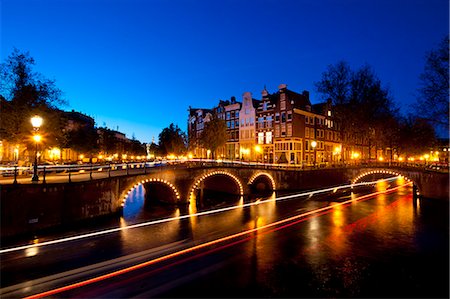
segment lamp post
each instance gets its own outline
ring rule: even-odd
[[[32,181],[35,182],[39,181],[38,172],[38,165],[37,156],[38,148],[38,144],[41,140],[41,136],[36,133],[40,130],[39,129],[42,124],[43,120],[40,116],[36,115],[30,119],[33,127],[34,133],[33,139],[35,142],[35,158],[33,168],[33,172]]]
[[[311,143],[311,147],[312,147],[314,151],[314,155],[313,166],[315,169],[316,163],[316,149],[317,143],[316,141],[312,141]]]

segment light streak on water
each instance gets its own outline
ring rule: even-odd
[[[33,295],[25,298],[26,299],[33,299],[45,297],[88,285],[114,277],[128,273],[173,258],[205,248],[209,247],[213,245],[236,239],[240,237],[247,236],[255,232],[265,229],[272,228],[269,232],[281,229],[303,221],[311,219],[311,217],[320,216],[326,214],[331,210],[339,206],[351,205],[354,199],[350,199],[343,202],[313,210],[261,226],[217,239],[184,249],[150,260],[125,268],[89,279],[62,287]],[[395,187],[391,189],[375,192],[355,198],[360,201],[369,199],[375,196],[395,191],[403,187],[412,184],[407,182],[406,184]],[[221,247],[229,247],[247,240],[248,236],[245,240],[236,240],[229,244],[224,245]],[[280,227],[276,226],[283,225]]]
[[[236,209],[240,209],[276,201],[287,200],[299,197],[307,196],[311,197],[317,194],[333,191],[337,189],[343,189],[369,185],[378,183],[381,181],[392,181],[398,179],[398,176],[384,179],[370,182],[363,182],[355,184],[349,184],[341,186],[335,186],[328,188],[299,193],[257,201],[240,205],[227,207],[184,215],[155,220],[150,221],[126,226],[124,226],[78,235],[53,240],[35,244],[29,244],[0,250],[0,254],[29,249],[30,248],[41,247],[56,244],[87,238],[95,237],[121,231],[131,229],[143,227],[178,220],[194,217],[215,214]],[[330,207],[336,206],[335,204]]]

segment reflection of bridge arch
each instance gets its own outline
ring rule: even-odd
[[[266,172],[257,172],[249,179],[248,184],[248,185],[252,185],[258,177],[263,176],[267,177],[271,183],[272,187],[272,190],[275,191],[276,189],[276,184],[274,179],[272,175]]]
[[[209,177],[217,175],[225,175],[233,179],[237,184],[239,188],[239,195],[242,196],[244,195],[244,191],[243,186],[239,178],[229,172],[218,170],[205,174],[202,175],[194,181],[194,183],[190,189],[189,198],[192,198],[194,194],[196,189],[203,181]]]
[[[145,179],[138,182],[131,187],[125,194],[122,200],[121,205],[123,207],[129,194],[136,188],[146,183],[158,183],[163,184],[169,187],[173,192],[177,201],[180,200],[180,194],[176,187],[170,182],[166,180],[158,178],[148,178],[150,179]]]
[[[390,174],[396,176],[403,176],[407,181],[411,181],[411,179],[396,171],[392,170],[381,170],[377,169],[379,170],[372,170],[364,172],[360,174],[355,178],[352,180],[351,184],[355,184],[357,183],[363,178],[370,175],[383,174]]]

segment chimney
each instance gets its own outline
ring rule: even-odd
[[[309,91],[304,90],[302,94],[304,96],[309,100]]]
[[[285,84],[280,84],[278,87],[279,90],[286,89],[287,87],[287,85]]]

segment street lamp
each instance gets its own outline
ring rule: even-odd
[[[38,163],[37,159],[38,145],[42,138],[37,132],[38,132],[40,127],[42,124],[43,120],[40,116],[36,115],[35,116],[31,118],[31,123],[33,127],[34,133],[33,139],[35,142],[35,158],[33,168],[33,172],[32,181],[36,182],[39,181],[38,172]]]
[[[317,143],[316,141],[312,141],[311,143],[311,147],[312,147],[314,151],[314,155],[313,166],[315,169],[316,163],[316,149]]]

